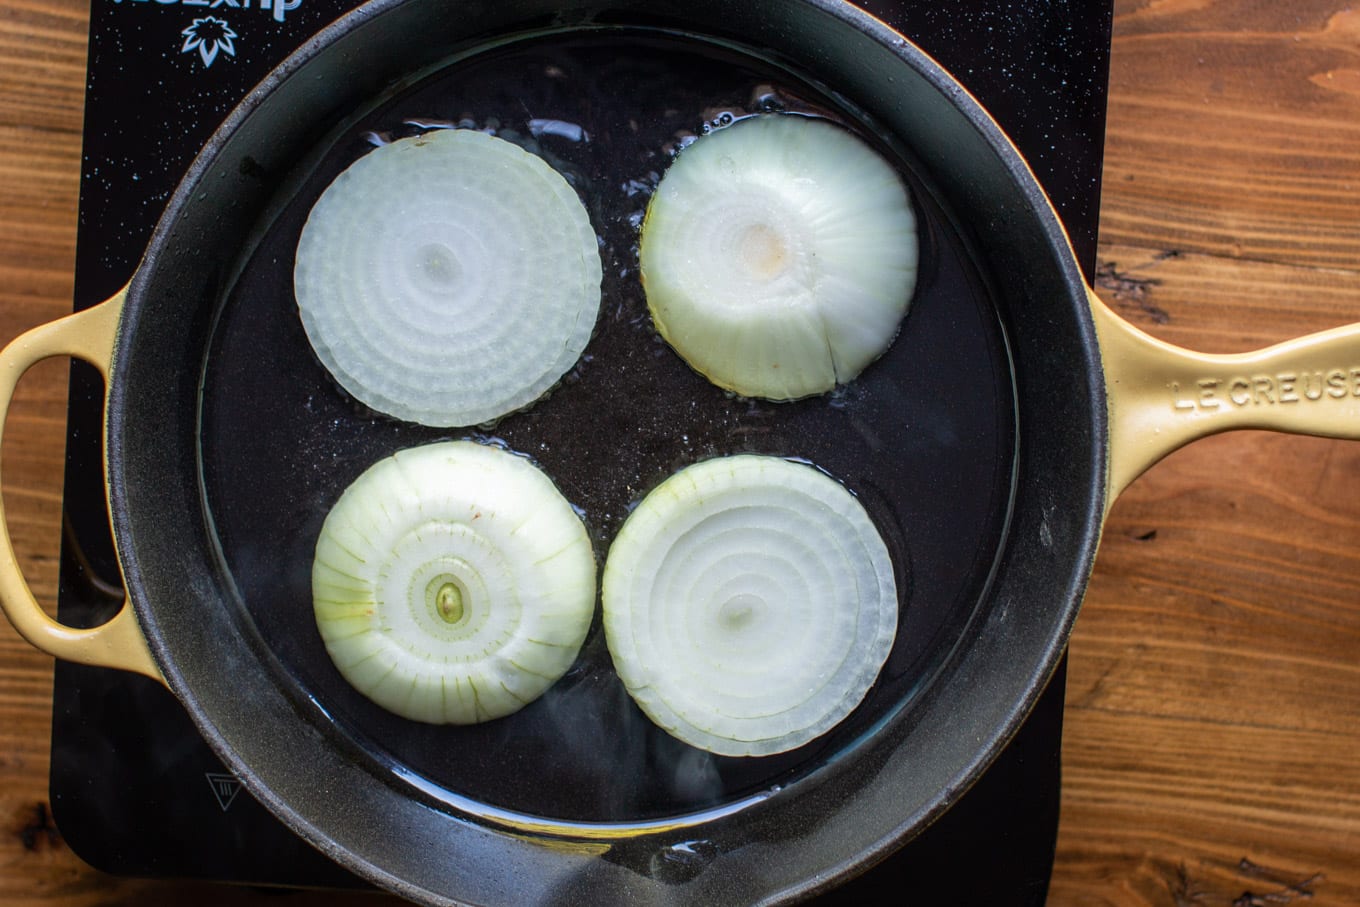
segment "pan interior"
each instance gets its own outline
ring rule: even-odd
[[[1016,448],[1015,394],[1005,334],[986,280],[955,223],[909,155],[848,102],[754,54],[690,37],[639,29],[611,29],[527,37],[459,59],[391,92],[342,125],[287,179],[224,290],[201,374],[199,447],[201,490],[223,573],[236,593],[237,615],[302,711],[360,762],[429,798],[486,816],[526,816],[566,823],[651,823],[730,810],[829,767],[889,723],[912,720],[912,704],[961,638],[989,583],[1006,532]],[[866,701],[834,731],[793,752],[757,759],[719,758],[680,743],[656,728],[636,709],[612,668],[598,614],[576,664],[546,695],[512,716],[472,727],[431,727],[391,715],[352,690],[330,663],[312,617],[309,567],[321,521],[344,488],[373,462],[399,449],[443,438],[492,439],[532,458],[583,514],[600,562],[629,510],[651,488],[683,465],[713,456],[752,451],[807,459],[846,484],[862,501],[890,547],[900,589],[900,621],[896,646]],[[292,261],[299,233],[314,200],[339,172],[378,142],[451,123],[495,132],[545,157],[581,194],[600,239],[605,271],[600,319],[585,355],[549,397],[483,431],[438,430],[396,421],[364,409],[338,388],[310,350],[292,294]],[[851,127],[899,165],[913,193],[921,232],[921,270],[913,307],[890,351],[849,386],[811,400],[778,405],[733,397],[694,373],[653,333],[637,273],[637,227],[668,156],[686,136],[748,112],[780,108],[824,115]]]

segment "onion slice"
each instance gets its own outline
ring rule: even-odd
[[[915,215],[901,177],[887,161],[852,133],[826,121],[790,113],[748,117],[702,136],[680,152],[663,177],[649,205],[640,237],[640,266],[648,303],[657,330],[689,364],[715,384],[745,396],[788,401],[823,393],[856,377],[888,348],[896,334],[915,287],[918,253]]]
[[[898,608],[893,566],[886,546],[862,505],[844,486],[811,466],[769,456],[742,455],[705,461],[679,471],[646,496],[626,521],[609,550],[602,578],[603,622],[614,665],[636,703],[655,723],[685,743],[726,756],[760,756],[791,750],[823,734],[844,719],[865,696],[890,653],[896,633]]]
[[[344,390],[369,407],[399,419],[443,427],[482,424],[529,405],[552,387],[577,361],[591,336],[599,307],[602,270],[597,240],[582,202],[564,178],[540,158],[507,141],[472,130],[438,130],[377,147],[340,174],[316,202],[301,233],[294,268],[294,290],[304,328],[319,359]]]
[[[539,696],[573,663],[593,618],[596,585],[594,553],[581,519],[547,476],[527,460],[504,450],[468,441],[452,441],[403,450],[371,466],[343,492],[325,520],[317,542],[312,577],[315,619],[328,652],[344,679],[367,697],[398,715],[428,723],[470,724],[511,714]]]

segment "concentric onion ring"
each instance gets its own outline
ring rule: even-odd
[[[602,579],[604,627],[615,666],[634,700],[655,723],[686,743],[726,756],[766,755],[793,749],[821,735],[844,719],[866,695],[892,648],[899,609],[892,563],[886,546],[864,508],[841,484],[810,466],[773,457],[742,455],[705,461],[680,471],[651,492],[628,518],[609,551]]]
[[[336,381],[363,404],[397,418],[434,426],[479,425],[532,404],[574,365],[590,338],[598,312],[602,271],[597,239],[581,201],[565,179],[540,158],[507,141],[472,130],[439,130],[377,147],[340,174],[317,201],[300,236],[294,270],[294,289],[303,325],[317,355]]]
[[[550,480],[527,460],[491,446],[464,441],[438,443],[401,451],[373,465],[345,490],[324,521],[317,543],[312,575],[315,618],[326,648],[340,673],[359,691],[391,712],[422,722],[468,724],[508,715],[538,697],[572,665],[590,625],[595,601],[595,562],[584,524]]]
[[[640,238],[640,269],[655,327],[687,363],[715,384],[746,396],[788,401],[821,393],[853,379],[890,346],[909,304],[916,281],[918,250],[915,216],[901,178],[891,165],[851,132],[825,121],[789,113],[749,117],[706,134],[682,150],[664,175],[648,207]]]

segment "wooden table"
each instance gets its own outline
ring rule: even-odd
[[[1113,508],[1085,607],[1071,645],[1061,825],[1050,903],[1056,905],[1352,905],[1360,903],[1360,443],[1246,433],[1220,436],[1180,451],[1139,479]],[[1117,0],[1098,283],[1105,301],[1160,338],[1209,351],[1236,352],[1360,318],[1360,8],[1344,0]],[[70,310],[88,6],[80,0],[0,0],[0,341]],[[90,869],[68,851],[45,812],[52,662],[29,647],[0,625],[0,904],[42,907],[155,903],[242,904],[268,899],[247,889],[114,879]],[[18,555],[40,598],[55,600],[65,407],[65,363],[48,362],[26,376],[10,415],[3,450],[3,493]],[[334,897],[300,893],[288,904],[339,903]]]

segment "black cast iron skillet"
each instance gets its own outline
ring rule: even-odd
[[[478,904],[750,904],[797,900],[873,863],[949,808],[1017,729],[1062,655],[1112,497],[1158,457],[1203,434],[1244,426],[1360,437],[1360,329],[1348,327],[1240,357],[1201,356],[1154,341],[1111,315],[1084,284],[1059,221],[1017,151],[965,91],[920,51],[864,12],[831,0],[731,3],[714,0],[461,2],[376,0],[321,33],[254,90],[203,151],[173,198],[128,289],[102,305],[27,333],[0,354],[0,400],[35,360],[73,354],[99,365],[107,379],[106,440],[109,505],[131,606],[94,631],[65,628],[44,617],[19,573],[6,537],[0,592],[7,615],[30,642],[62,658],[138,671],[167,683],[227,765],[289,826],[354,872],[415,901]],[[310,618],[310,550],[325,511],[356,474],[392,450],[445,437],[482,437],[531,455],[584,513],[600,558],[632,503],[673,470],[704,457],[750,450],[811,459],[855,490],[889,542],[902,591],[899,641],[867,701],[832,733],[794,752],[755,761],[713,757],[675,742],[643,719],[614,675],[597,625],[572,670],[542,699],[512,717],[473,728],[421,727],[384,713],[350,690],[330,666]],[[584,359],[548,399],[481,432],[438,432],[383,419],[344,397],[310,354],[291,300],[291,252],[308,207],[331,177],[378,140],[452,124],[490,129],[547,157],[580,191],[600,235],[607,273],[600,324]],[[850,386],[820,399],[779,406],[732,398],[707,385],[651,334],[635,269],[636,222],[672,147],[707,123],[775,109],[829,117],[860,133],[903,169],[923,222],[921,287],[894,348]]]

